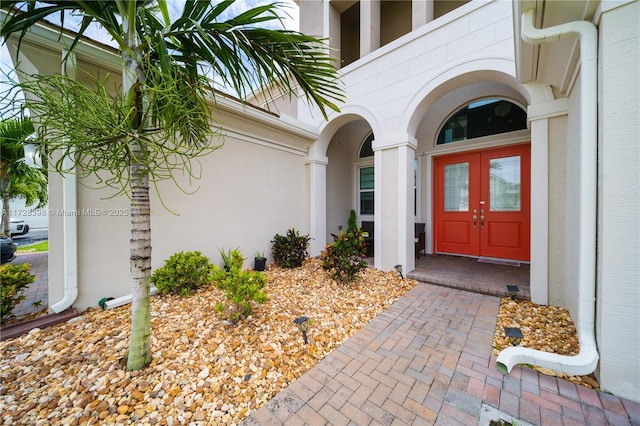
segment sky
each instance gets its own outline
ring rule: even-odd
[[[289,16],[282,16],[285,28],[291,30],[299,30],[299,20],[298,7],[293,0],[236,0],[234,4],[230,7],[230,13],[234,16],[239,14],[244,11],[261,4],[272,3],[276,1],[285,5],[283,9]],[[6,46],[3,42],[0,48],[0,92],[5,93],[8,89],[5,80],[7,75],[12,75],[13,65]],[[85,35],[96,40],[108,45],[115,46],[107,33],[94,24],[93,28],[88,29]],[[184,4],[184,0],[167,0],[171,16],[179,16]],[[70,29],[77,29],[80,21],[80,17],[74,16],[67,16],[65,19],[65,26]],[[4,116],[5,108],[0,102],[0,116]],[[59,25],[60,21],[54,22],[53,15],[47,19]]]

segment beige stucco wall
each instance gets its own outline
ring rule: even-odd
[[[381,223],[376,223],[376,230],[381,229],[385,230],[378,241],[381,241],[381,245],[375,245],[375,255],[383,257],[382,270],[390,270],[396,263],[404,263],[398,261],[398,232],[389,232],[389,230],[398,229],[398,217],[400,208],[398,204],[398,174],[399,170],[398,157],[398,152],[394,149],[386,149],[375,152],[382,158],[376,162],[376,166],[381,165],[375,171],[375,180],[377,186],[380,182],[382,199],[374,201],[376,210],[381,212],[378,216]]]
[[[579,76],[568,98],[568,114],[549,119],[548,124],[549,209],[548,254],[548,303],[553,305],[566,307],[576,321],[578,310],[578,299],[579,231],[578,212],[580,188],[580,161],[581,139],[579,123],[580,107]]]
[[[604,390],[640,403],[640,293],[640,79],[637,74],[640,64],[640,3],[636,1],[603,13],[600,26],[599,65],[600,78],[599,127],[598,244],[596,336],[601,357],[598,371],[601,386]]]
[[[576,216],[577,212],[567,207],[571,205],[567,199],[569,190],[567,186],[567,115],[548,119],[548,170],[549,176],[548,185],[549,189],[548,193],[549,201],[548,215],[549,219],[548,244],[548,285],[549,303],[558,306],[565,306],[566,293],[563,289],[568,285],[573,289],[573,294],[577,293],[577,282],[569,282],[567,267],[568,246],[567,236],[564,231],[567,222]]]
[[[302,233],[308,233],[308,209],[306,168],[303,151],[270,144],[256,134],[246,135],[252,131],[259,133],[259,128],[245,122],[244,138],[226,137],[224,147],[202,159],[202,178],[190,186],[183,186],[186,191],[198,190],[193,194],[183,193],[170,181],[163,182],[159,187],[163,202],[172,212],[163,207],[157,195],[152,194],[152,269],[162,265],[167,258],[178,251],[199,250],[217,264],[222,265],[219,249],[239,248],[247,258],[246,267],[252,267],[255,250],[263,251],[270,260],[271,240],[276,233],[283,234],[293,226]],[[96,306],[100,298],[122,296],[130,293],[129,262],[129,232],[130,228],[129,201],[124,195],[104,200],[112,191],[90,189],[80,184],[78,188],[78,297],[73,306],[80,310]],[[51,229],[50,304],[54,303],[61,298],[63,281],[61,217],[53,217]],[[60,202],[60,177],[54,177],[52,184],[52,198],[57,206]],[[281,140],[286,140],[288,136],[282,135]]]
[[[252,267],[255,250],[262,251],[270,258],[271,240],[276,233],[283,234],[292,226],[304,234],[309,234],[309,186],[306,159],[310,143],[317,136],[311,128],[291,118],[280,119],[273,115],[218,96],[213,114],[222,127],[223,139],[213,140],[214,145],[224,141],[224,147],[201,160],[202,178],[191,183],[179,171],[176,176],[184,192],[169,181],[162,182],[159,187],[163,202],[175,215],[164,208],[157,194],[152,194],[152,267],[157,268],[173,253],[183,250],[200,250],[216,263],[221,264],[219,249],[239,248],[247,258],[246,267]],[[50,180],[50,201],[49,306],[54,305],[64,297],[65,276],[73,278],[76,274],[72,264],[65,270],[65,246],[64,220],[72,216],[77,219],[77,237],[67,233],[69,244],[77,243],[77,267],[78,295],[72,305],[81,311],[89,307],[96,307],[100,298],[122,296],[130,293],[129,262],[129,199],[123,195],[112,197],[114,190],[96,189],[96,178],[90,177],[79,181],[75,193],[77,206],[63,204],[63,177],[52,173]],[[61,46],[54,31],[38,28],[33,43],[25,41],[22,47],[22,68],[29,73],[52,74],[61,72]],[[79,44],[76,63],[82,71],[68,68],[69,75],[89,84],[94,76],[104,77],[109,71],[113,77],[109,85],[113,91],[119,90],[118,72],[120,68],[118,57],[108,50],[97,52]]]

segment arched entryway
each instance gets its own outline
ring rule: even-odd
[[[363,221],[370,222],[374,220],[375,213],[374,208],[374,157],[371,145],[374,135],[370,125],[363,119],[356,119],[340,127],[333,136],[327,150],[327,231],[328,235],[337,234],[342,230],[347,228],[347,221],[351,210],[355,210],[357,223],[360,227]]]
[[[415,109],[406,122],[409,130],[414,129],[417,141],[416,158],[416,210],[415,221],[426,223],[426,251],[430,256],[455,255],[466,265],[463,270],[470,270],[470,265],[488,261],[506,264],[522,265],[524,273],[513,278],[528,285],[531,244],[530,236],[531,230],[531,176],[529,172],[532,165],[530,149],[531,136],[527,123],[526,110],[528,92],[508,75],[498,71],[472,71],[426,86],[421,99],[414,102]]]
[[[357,224],[361,227],[362,221],[374,221],[374,158],[372,144],[377,124],[371,113],[361,107],[346,106],[342,114],[334,118],[325,125],[318,140],[312,145],[307,162],[309,166],[310,196],[310,215],[311,229],[310,255],[317,256],[325,247],[326,243],[333,240],[332,236],[347,228],[350,211],[355,210]]]

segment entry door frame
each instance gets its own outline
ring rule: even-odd
[[[431,156],[432,182],[430,186],[432,191],[432,221],[433,237],[431,243],[433,252],[451,253],[474,257],[483,256],[524,261],[530,261],[532,219],[531,198],[532,171],[531,166],[531,143],[517,143],[463,151],[446,153]],[[487,211],[480,210],[483,206],[479,206],[482,191],[487,199],[489,195],[489,161],[496,158],[507,158],[511,154],[520,156],[521,180],[521,209],[513,212],[503,211],[489,211],[489,201],[487,200]],[[451,164],[468,161],[470,178],[474,174],[477,180],[469,183],[469,187],[476,189],[468,192],[469,204],[468,211],[459,213],[455,211],[447,213],[440,212],[442,192],[441,184],[443,179],[441,167],[437,164],[448,159],[452,159]],[[439,247],[438,241],[439,233],[444,232],[444,225],[439,220],[442,215],[447,215],[452,224],[458,223],[463,233],[465,223],[468,227],[468,245],[451,243]],[[490,230],[495,229],[488,221],[490,217],[499,219],[495,223],[498,228],[513,230],[513,234],[495,234],[500,239],[501,235],[518,235],[520,248],[513,249],[508,246],[490,246],[488,237]],[[476,208],[474,225],[480,223],[480,217],[487,217],[486,228],[471,226],[471,216]],[[507,216],[512,222],[506,221]]]

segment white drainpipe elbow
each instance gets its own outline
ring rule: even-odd
[[[545,352],[523,347],[509,347],[500,352],[497,358],[496,365],[497,369],[505,374],[509,374],[514,366],[520,364],[528,364],[553,370],[562,372],[572,376],[577,375],[586,375],[590,374],[595,370],[599,358],[592,332],[591,336],[587,336],[587,341],[580,339],[580,353],[574,356],[561,355]]]
[[[118,307],[131,303],[132,299],[132,293],[127,295],[123,296],[106,301],[104,309],[109,310],[107,309],[112,309]],[[158,289],[154,286],[150,286],[150,295],[152,296],[158,294]]]
[[[595,285],[596,245],[597,137],[597,29],[591,22],[577,21],[542,29],[534,28],[535,9],[530,9],[522,14],[521,36],[524,41],[531,44],[539,44],[570,37],[578,36],[580,41],[580,135],[581,139],[580,160],[580,189],[579,214],[578,295],[577,322],[576,327],[581,351],[575,356],[564,356],[521,347],[511,347],[501,351],[497,358],[496,367],[507,375],[515,365],[522,363],[543,367],[571,375],[587,375],[595,371],[599,358],[595,338]]]
[[[64,269],[64,291],[62,299],[51,305],[50,309],[55,313],[59,313],[72,306],[78,295],[78,282],[77,239],[77,215],[75,214],[77,210],[77,182],[75,173],[69,173],[63,180],[63,237]]]

